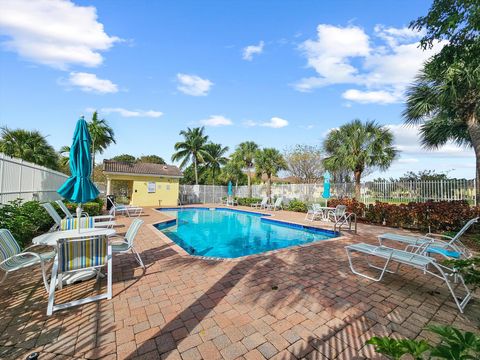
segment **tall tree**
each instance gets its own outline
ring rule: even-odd
[[[272,176],[277,176],[279,171],[287,169],[287,165],[281,153],[277,149],[271,148],[265,148],[261,150],[257,150],[255,157],[255,165],[257,174],[261,177],[264,173],[267,177],[267,195],[270,199],[271,195],[271,188]]]
[[[180,166],[183,169],[190,162],[194,164],[195,184],[198,185],[198,164],[204,162],[205,157],[208,157],[208,153],[205,148],[208,141],[208,136],[204,134],[204,127],[199,128],[187,128],[187,130],[181,130],[180,135],[184,137],[183,141],[177,142],[174,146],[175,152],[172,156],[172,161],[181,161]]]
[[[237,162],[233,159],[230,159],[225,165],[222,169],[222,179],[226,184],[230,181],[234,182],[237,187],[241,181],[242,182],[245,181],[245,177],[246,177],[242,169],[242,168],[241,164]]]
[[[209,143],[205,145],[205,149],[208,154],[205,158],[205,168],[211,173],[212,177],[213,185],[215,185],[215,176],[219,174],[221,167],[225,165],[228,161],[228,159],[225,155],[229,149],[226,145],[225,147],[220,144],[213,143]]]
[[[285,159],[287,163],[289,173],[296,178],[300,179],[304,183],[314,183],[320,180],[323,174],[323,159],[322,150],[315,146],[305,145],[296,145],[296,146],[285,152]]]
[[[128,154],[120,154],[122,155],[118,155],[112,158],[112,160],[116,161],[121,162],[135,163],[137,159],[136,158],[135,156]]]
[[[91,120],[88,124],[88,129],[91,137],[92,143],[92,181],[94,177],[95,159],[96,153],[102,154],[106,149],[110,145],[116,142],[113,129],[109,125],[105,119],[99,119],[97,111],[95,111],[92,116]]]
[[[147,163],[162,164],[166,164],[166,163],[162,157],[155,155],[142,155],[136,160],[139,162]]]
[[[438,148],[451,140],[461,146],[472,146],[476,156],[476,198],[480,202],[480,5],[479,1],[463,0],[435,0],[428,14],[411,23],[412,28],[425,31],[425,35],[421,42],[422,47],[426,49],[432,46],[435,42],[443,40],[446,44],[438,54],[429,59],[407,92],[406,108],[403,114],[406,124],[420,124],[420,132],[422,139],[422,144],[427,148]]]
[[[59,168],[58,163],[58,155],[53,147],[49,144],[44,136],[39,132],[20,129],[15,129],[13,130],[6,127],[1,128],[0,151],[9,156],[19,158],[24,160],[30,162],[56,170]]]
[[[368,169],[377,168],[384,170],[389,167],[397,155],[397,151],[393,146],[393,134],[385,127],[379,125],[373,121],[368,121],[364,123],[357,119],[330,132],[325,140],[323,145],[326,156],[324,160],[324,165],[326,169],[331,171],[346,170],[352,171],[354,175],[355,185],[355,197],[359,200],[362,174]]]
[[[251,198],[252,196],[252,186],[251,182],[252,176],[252,172],[254,169],[254,164],[256,153],[259,148],[255,142],[251,141],[241,142],[236,148],[232,156],[235,161],[247,170],[248,184],[248,197]]]

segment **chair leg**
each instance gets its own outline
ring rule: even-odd
[[[48,294],[49,290],[49,286],[46,275],[45,265],[43,261],[41,261],[40,264],[41,266],[42,276],[45,288]]]
[[[145,265],[144,265],[142,260],[139,254],[134,248],[133,245],[131,248],[132,252],[135,256],[137,261],[141,267],[145,269]]]
[[[4,274],[1,280],[0,279],[0,284],[1,284],[6,280],[8,273],[8,271],[4,271]]]
[[[348,258],[351,271],[355,274],[376,282],[381,281],[386,271],[391,259],[391,254],[389,257],[386,261],[384,267],[382,268],[378,268],[381,270],[380,275],[376,278],[365,274],[358,271],[354,268],[351,256],[351,253],[349,249],[346,249],[347,255]]]
[[[58,254],[55,258],[53,267],[52,272],[52,274],[50,282],[50,289],[48,299],[47,312],[47,316],[51,316],[53,312],[54,302],[54,298],[55,294],[57,277],[58,267]]]
[[[111,299],[112,297],[112,275],[113,271],[112,264],[112,249],[110,244],[107,248],[107,299]]]

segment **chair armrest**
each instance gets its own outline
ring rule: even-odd
[[[9,261],[17,257],[21,257],[27,255],[32,256],[38,258],[38,261],[39,259],[42,264],[43,262],[43,261],[41,257],[37,253],[33,252],[23,252],[18,254],[17,254],[10,257],[6,259],[1,262],[0,261],[0,266]]]
[[[431,233],[428,233],[423,237],[431,239],[442,238],[451,240],[454,238],[452,237],[447,235]]]

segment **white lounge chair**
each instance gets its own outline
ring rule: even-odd
[[[133,220],[131,224],[124,237],[114,236],[110,237],[112,249],[112,253],[124,253],[130,251],[134,254],[138,263],[144,268],[146,268],[139,254],[134,247],[134,240],[137,234],[139,229],[144,221],[138,218]]]
[[[267,205],[267,209],[270,210],[275,211],[279,209],[283,209],[282,203],[283,199],[284,198],[281,197],[277,198],[274,204]]]
[[[107,202],[110,202],[111,206],[111,211],[113,208],[113,213],[114,217],[118,212],[118,214],[122,214],[129,217],[136,217],[140,216],[143,212],[143,208],[141,207],[126,205],[122,205],[118,204],[111,199],[111,198],[107,197]]]
[[[11,233],[8,229],[0,229],[0,270],[4,272],[4,274],[0,281],[0,284],[5,281],[9,273],[15,271],[31,266],[40,264],[41,268],[44,285],[47,292],[49,291],[49,287],[46,275],[45,263],[53,259],[56,254],[54,250],[41,253],[31,251],[32,248],[40,246],[41,245],[35,245],[28,247],[22,251],[19,245],[16,241]]]
[[[440,264],[433,258],[417,253],[399,250],[383,246],[379,246],[363,243],[349,245],[345,247],[347,254],[351,271],[355,274],[377,282],[382,280],[385,272],[396,273],[401,265],[404,265],[421,270],[423,273],[432,275],[444,281],[454,299],[457,306],[462,314],[465,307],[472,296],[471,292],[465,284],[463,277],[454,269],[445,266]],[[369,267],[379,270],[380,274],[376,277],[368,275],[359,271],[354,268],[351,253],[356,252],[379,259],[383,259],[385,262],[383,266],[377,266],[366,260]],[[465,294],[463,299],[458,298],[455,292],[455,284],[464,288]],[[391,262],[397,262],[396,270],[387,270]]]
[[[388,233],[377,236],[381,246],[387,240],[406,244],[405,250],[409,250],[411,248],[423,248],[426,254],[438,254],[447,258],[470,258],[472,255],[471,251],[460,241],[460,237],[474,224],[478,222],[480,218],[477,217],[470,220],[464,226],[454,237],[440,234],[428,233],[423,236],[411,236]]]
[[[52,271],[52,276],[50,284],[50,290],[47,309],[47,315],[50,316],[55,311],[103,299],[112,299],[112,249],[107,236],[92,236],[87,238],[83,237],[64,239],[59,240],[57,244],[57,255],[55,259]],[[102,294],[55,305],[55,295],[56,287],[62,288],[62,276],[69,273],[93,269],[100,273],[99,269],[106,266],[107,268],[107,291]]]
[[[53,228],[55,230],[62,227],[62,220],[69,220],[67,219],[62,219],[55,209],[51,203],[44,203],[40,205],[42,205],[50,216],[54,220],[55,224]],[[115,221],[107,221],[105,222],[94,222],[94,226],[92,227],[112,227],[115,225]]]
[[[320,204],[314,203],[309,208],[305,217],[305,220],[312,221],[313,221],[318,218],[323,218],[323,212]]]
[[[108,215],[91,216],[87,213],[83,211],[82,212],[82,217],[86,216],[90,217],[94,219],[94,221],[112,221],[114,220],[114,216],[112,214]],[[76,214],[72,214],[68,208],[62,200],[57,200],[55,201],[60,208],[68,219],[72,219],[76,217]],[[110,212],[113,213],[113,211]]]
[[[267,207],[268,205],[268,197],[263,197],[261,202],[254,203],[250,205],[252,207],[262,209]]]

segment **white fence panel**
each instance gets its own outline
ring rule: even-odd
[[[4,204],[15,199],[20,198],[27,201],[29,200],[50,201],[55,200],[60,198],[56,191],[64,182],[68,178],[65,174],[31,163],[16,158],[12,158],[0,153],[0,204]]]

